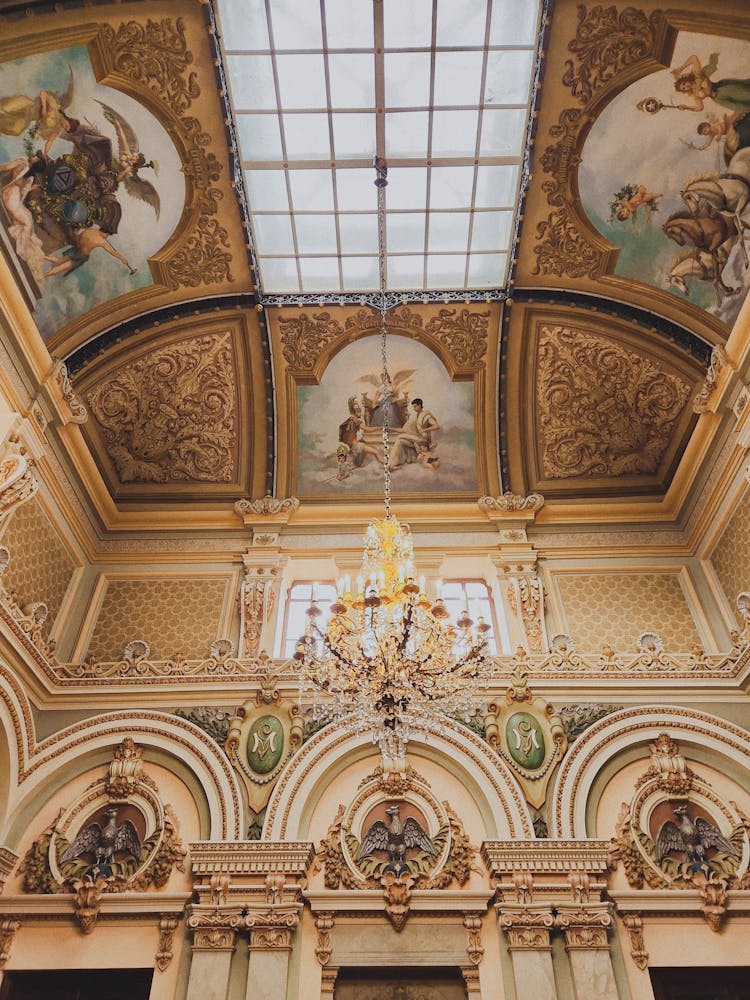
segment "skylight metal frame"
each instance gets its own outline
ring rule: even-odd
[[[425,167],[424,241],[419,249],[389,253],[389,264],[395,257],[421,259],[421,287],[399,287],[398,283],[389,281],[394,302],[421,300],[485,300],[505,298],[517,221],[516,198],[526,188],[528,151],[523,139],[528,139],[530,121],[527,117],[516,155],[481,155],[481,127],[485,113],[508,109],[528,115],[529,103],[477,103],[477,124],[473,155],[430,156],[436,113],[468,111],[468,105],[435,105],[436,63],[443,54],[481,52],[480,98],[485,93],[488,65],[494,52],[529,52],[531,75],[529,90],[532,103],[539,73],[538,37],[527,45],[489,46],[493,0],[485,3],[484,45],[437,45],[438,0],[432,0],[431,48],[423,51],[430,58],[427,160],[386,154],[387,115],[419,112],[419,105],[385,105],[385,64],[387,56],[416,53],[416,48],[386,49],[381,2],[374,3],[374,46],[372,50],[334,48],[327,45],[326,0],[320,0],[322,47],[313,51],[323,61],[326,109],[282,107],[277,58],[312,54],[301,49],[274,50],[272,0],[264,0],[271,45],[266,49],[242,50],[242,54],[263,55],[271,60],[277,109],[235,109],[236,119],[248,114],[280,117],[281,160],[242,160],[243,181],[245,171],[282,170],[286,187],[287,210],[258,210],[250,217],[253,230],[258,230],[261,222],[283,214],[289,217],[298,289],[276,292],[262,288],[263,261],[289,259],[287,255],[263,254],[263,246],[252,240],[254,253],[261,258],[258,276],[260,302],[271,305],[292,302],[368,302],[375,292],[374,286],[351,289],[346,288],[345,261],[356,258],[376,261],[376,253],[342,253],[341,236],[342,216],[366,215],[367,209],[342,212],[338,194],[340,171],[363,167],[371,184],[371,158],[334,158],[335,114],[375,114],[376,150],[385,153],[392,175],[401,168]],[[331,169],[332,206],[325,211],[334,221],[336,243],[335,252],[300,253],[299,220],[321,214],[318,209],[294,209],[291,171]],[[332,103],[329,56],[365,54],[374,57],[375,107],[339,111]],[[496,284],[469,287],[471,262],[483,256],[497,256],[497,249],[487,251],[471,248],[477,218],[481,214],[502,211],[508,212],[507,272]],[[463,257],[463,281],[437,287],[431,282],[430,265],[436,260],[453,256],[455,248],[440,250],[430,245],[431,218],[455,218],[465,224],[469,215]],[[284,115],[307,115],[326,114],[330,159],[289,159],[284,127]],[[436,170],[446,166],[472,168],[470,204],[434,208],[429,203]],[[478,178],[481,167],[512,166],[517,170],[512,199],[484,208],[476,204]],[[336,262],[338,287],[304,288],[302,266],[314,259],[333,258]],[[409,215],[409,208],[389,209],[389,217]],[[238,52],[228,47],[223,54],[230,61]],[[252,193],[249,198],[249,212],[253,209]],[[374,216],[374,202],[369,213]]]

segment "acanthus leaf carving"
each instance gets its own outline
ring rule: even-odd
[[[649,14],[632,6],[619,11],[615,5],[589,7],[579,3],[576,37],[567,44],[573,58],[566,60],[562,81],[583,104],[587,104],[596,93],[623,69],[653,54],[656,40],[663,18],[661,11],[654,11]]]
[[[5,917],[0,920],[0,971],[4,969],[10,957],[10,952],[15,935],[21,925],[20,920],[9,917]]]
[[[457,309],[441,308],[438,313],[429,320],[425,326],[425,331],[431,334],[447,348],[459,366],[471,365],[480,361],[487,351],[487,339],[490,311],[480,312],[474,311],[467,308]]]
[[[533,493],[525,496],[508,491],[496,497],[484,496],[479,498],[478,505],[485,512],[495,511],[506,512],[522,512],[526,511],[535,514],[541,510],[545,502],[544,497],[538,493]]]
[[[292,315],[279,317],[283,355],[290,367],[302,371],[308,371],[312,369],[322,350],[333,340],[344,332],[340,323],[327,312],[315,313],[311,315],[303,312]]]
[[[155,956],[155,962],[158,969],[162,972],[166,970],[170,963],[173,957],[173,948],[175,931],[178,925],[178,919],[168,915],[162,915],[159,921],[159,942],[157,952]]]
[[[237,476],[237,454],[238,420],[232,344],[229,333],[204,335],[157,348],[135,361],[125,365],[89,392],[87,401],[102,430],[105,444],[122,482],[161,483],[190,480],[196,482],[232,482]]]
[[[543,475],[552,478],[579,476],[620,476],[636,474],[654,474],[671,441],[671,436],[690,394],[690,386],[686,381],[660,367],[656,363],[605,338],[581,330],[559,326],[542,326],[538,346],[537,388],[539,403]]]

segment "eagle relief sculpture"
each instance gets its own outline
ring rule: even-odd
[[[388,856],[388,863],[385,870],[397,875],[409,870],[406,861],[406,851],[411,848],[421,851],[431,858],[437,858],[438,851],[433,841],[421,825],[413,816],[408,818],[402,823],[400,819],[400,804],[394,804],[386,809],[386,815],[391,818],[388,824],[379,819],[369,827],[355,856],[357,862],[372,856],[376,852],[386,852]]]
[[[118,825],[118,807],[111,806],[106,809],[101,823],[93,820],[83,826],[70,846],[65,850],[60,859],[61,866],[84,855],[93,856],[94,862],[90,870],[93,875],[110,875],[117,857],[127,856],[140,864],[142,847],[140,838],[133,823],[127,819]]]
[[[668,820],[661,825],[656,838],[656,858],[660,863],[673,852],[684,854],[690,871],[710,873],[711,868],[707,852],[713,848],[720,853],[739,859],[741,855],[739,847],[723,836],[718,827],[703,817],[690,818],[687,804],[673,806],[673,812],[679,823]]]

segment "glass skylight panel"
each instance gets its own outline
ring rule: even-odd
[[[282,109],[320,109],[328,107],[325,83],[325,69],[323,57],[319,54],[295,54],[293,55],[278,55],[275,59],[279,84],[279,93]]]
[[[325,0],[326,29],[328,49],[347,48],[363,48],[372,49],[374,42],[372,0]]]
[[[425,240],[425,228],[426,216],[424,212],[418,213],[391,213],[387,220],[387,247],[390,252],[399,253],[419,252],[424,250]],[[420,258],[419,266],[423,266]]]
[[[289,204],[285,170],[249,170],[245,172],[245,178],[248,197],[253,207],[256,212],[282,211],[289,211]]]
[[[421,254],[413,256],[392,255],[387,258],[388,287],[395,290],[412,289],[422,289],[424,284],[424,258]]]
[[[342,257],[343,290],[373,290],[379,288],[379,264],[376,256],[367,257]]]
[[[436,42],[438,46],[484,46],[487,17],[486,5],[480,2],[451,4],[443,2],[437,4],[437,23]]]
[[[385,100],[387,108],[416,108],[429,106],[431,62],[430,52],[398,52],[384,54]]]
[[[506,207],[514,204],[518,185],[519,169],[517,165],[479,165],[477,171],[475,197],[475,206],[479,208],[487,208],[499,206]]]
[[[474,212],[472,229],[471,246],[471,251],[487,251],[505,249],[509,244],[512,226],[512,211],[498,212]]]
[[[259,254],[285,254],[289,252],[289,248],[293,245],[293,235],[290,215],[264,215],[256,212],[253,223],[253,230]]]
[[[320,50],[322,46],[322,30],[319,5],[317,3],[303,2],[299,0],[273,0],[271,7],[271,19],[274,45],[277,50],[292,49],[301,49]]]
[[[377,254],[378,248],[378,227],[376,215],[357,215],[339,214],[338,219],[341,249],[342,254],[360,254],[364,253]]]
[[[484,96],[485,104],[524,104],[528,102],[533,62],[533,51],[529,49],[519,49],[506,51],[493,52],[487,63]]]
[[[438,213],[430,213],[428,251],[449,251],[465,253],[468,241],[470,214],[467,212]]]
[[[332,118],[335,159],[352,159],[373,158],[376,150],[376,118],[374,114],[342,113],[338,114],[334,113]]]
[[[226,59],[228,76],[235,110],[276,110],[277,102],[273,73],[273,65],[270,55],[228,55]]]
[[[269,41],[265,0],[224,0],[221,5],[221,20],[225,45],[225,50],[250,50],[254,49],[269,50]]]
[[[383,0],[384,24],[384,40],[386,48],[419,47],[429,48],[431,44],[433,4],[431,0]]]
[[[328,56],[328,65],[330,85],[331,107],[335,109],[346,108],[375,109],[375,95],[374,58],[373,54],[358,54],[342,53]]]
[[[282,157],[281,135],[278,116],[267,114],[257,114],[240,113],[236,116],[240,143],[247,152],[248,159],[254,161],[279,161]]]
[[[477,106],[480,98],[482,71],[483,51],[456,51],[454,52],[437,52],[435,56],[435,81],[433,98],[435,106],[451,106],[458,105]]]
[[[507,265],[507,254],[482,254],[472,253],[469,258],[469,269],[468,278],[470,286],[492,288],[502,283]]]
[[[465,110],[443,110],[433,112],[432,143],[431,149],[433,158],[459,157],[474,158],[476,142],[478,117],[478,110]]]
[[[288,160],[331,160],[331,151],[327,115],[314,113],[284,113],[283,118],[283,128]]]
[[[289,179],[291,188],[293,211],[315,211],[330,212],[334,210],[332,178],[331,169],[298,169],[289,171]]]
[[[489,44],[493,46],[524,45],[533,46],[535,42],[539,14],[538,5],[527,0],[491,0],[492,8]]]
[[[474,168],[469,166],[442,166],[431,169],[430,188],[430,209],[446,209],[467,208],[471,202],[471,193],[473,184]]]
[[[373,171],[371,161],[366,167],[341,169],[336,170],[336,181],[337,203],[339,211],[346,212],[365,211],[372,212],[377,210],[377,192],[373,182]]]
[[[298,247],[300,254],[337,254],[338,250],[336,232],[335,219],[334,215],[303,215],[297,214],[295,220]]]
[[[326,291],[340,291],[339,264],[337,256],[329,257],[300,257],[299,262],[302,279],[303,289]]]
[[[406,112],[386,113],[385,120],[386,156],[411,159],[423,161],[427,159],[429,124],[429,113],[424,110],[414,112]]]
[[[388,160],[386,246],[389,286],[396,290],[491,288],[504,284],[523,152],[539,19],[539,0],[475,0],[451,3],[446,0],[315,0],[218,0],[218,18],[247,191],[260,283],[265,292],[369,291],[377,288],[377,200],[372,163],[375,154]],[[383,37],[384,47],[375,51],[375,39]]]
[[[520,157],[522,151],[526,116],[526,109],[485,109],[482,117],[480,151],[480,156],[509,156]]]
[[[299,292],[300,288],[299,283],[296,260],[292,257],[275,258],[269,257],[260,257],[259,261],[264,290],[268,293],[284,293]]]

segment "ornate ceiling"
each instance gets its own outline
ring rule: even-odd
[[[415,520],[474,510],[484,495],[544,493],[543,522],[680,520],[700,485],[719,441],[717,424],[693,402],[704,386],[712,348],[727,341],[750,283],[744,240],[750,147],[750,17],[742,0],[713,5],[691,1],[665,12],[651,2],[616,6],[556,1],[543,24],[527,162],[509,285],[482,294],[405,292],[389,315],[392,384],[389,399],[380,391],[376,316],[364,294],[312,295],[269,304],[256,284],[249,226],[212,8],[195,0],[158,0],[148,3],[45,6],[4,4],[0,46],[0,290],[12,347],[32,367],[48,354],[67,363],[73,391],[90,415],[61,434],[82,493],[106,528],[150,529],[183,518],[206,528],[236,525],[233,505],[240,497],[299,496],[300,516],[323,522],[370,504],[380,493],[379,425],[385,410],[408,433],[415,397],[438,426],[425,446],[399,446],[393,489]]]

